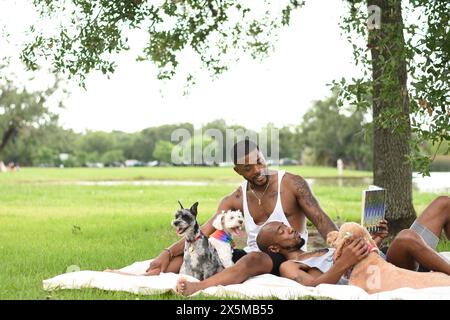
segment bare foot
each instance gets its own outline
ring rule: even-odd
[[[180,294],[181,294],[185,296],[189,296],[198,291],[201,289],[199,285],[199,283],[193,282],[188,282],[186,278],[181,277],[177,280],[176,291]]]

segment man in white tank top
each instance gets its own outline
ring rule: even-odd
[[[212,223],[216,216],[223,211],[234,210],[241,210],[244,214],[248,236],[247,245],[243,250],[235,249],[233,255],[234,265],[201,282],[188,282],[184,279],[180,279],[177,285],[177,291],[182,294],[187,295],[211,286],[235,284],[241,283],[251,277],[266,273],[272,273],[279,276],[279,265],[286,260],[282,255],[274,253],[269,254],[261,252],[256,245],[256,236],[261,227],[269,221],[281,221],[295,230],[304,241],[303,249],[305,249],[308,236],[306,226],[306,219],[310,220],[325,240],[329,232],[337,230],[336,226],[321,208],[305,180],[300,176],[280,171],[273,171],[268,169],[263,155],[255,143],[246,139],[234,144],[233,151],[234,170],[246,180],[231,194],[222,200],[215,215],[202,227],[202,232],[209,237],[215,230]],[[147,275],[156,275],[162,272],[173,272],[178,273],[181,265],[185,241],[182,239],[166,249],[151,263],[147,271]]]

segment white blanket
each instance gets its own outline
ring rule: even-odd
[[[322,284],[316,287],[307,287],[286,278],[279,277],[269,274],[253,277],[241,284],[210,287],[200,292],[206,295],[211,295],[219,297],[230,296],[240,298],[248,298],[261,299],[265,298],[294,299],[307,296],[318,297],[326,297],[336,299],[359,299],[363,300],[382,299],[437,299],[450,300],[450,287],[439,287],[419,289],[404,288],[370,295],[360,288],[355,286]],[[60,275],[43,281],[43,289],[45,290],[94,288],[111,291],[123,291],[143,295],[159,294],[171,291],[175,292],[176,283],[180,275],[172,273],[164,273],[158,276],[133,276],[97,271],[78,271]],[[140,274],[145,272],[151,260],[138,262],[119,270],[127,273]],[[199,281],[191,277],[182,275],[190,281]],[[450,258],[450,251],[443,254]]]

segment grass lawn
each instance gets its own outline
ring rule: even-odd
[[[199,200],[199,221],[204,222],[214,213],[221,198],[235,189],[237,185],[222,182],[239,181],[231,168],[134,168],[129,169],[24,169],[17,173],[0,174],[0,299],[180,299],[178,295],[137,296],[132,294],[97,290],[72,290],[49,292],[42,291],[42,280],[66,272],[67,266],[78,265],[83,270],[99,270],[123,267],[135,261],[146,260],[158,254],[160,250],[175,241],[177,237],[169,225],[177,206],[177,199],[187,205]],[[359,218],[361,202],[361,187],[337,187],[316,185],[313,189],[323,208],[334,219],[355,220]],[[59,181],[90,180],[129,180],[148,179],[211,181],[211,186],[144,186],[128,185],[106,186],[85,186],[55,183]],[[413,198],[416,209],[419,213],[436,195],[427,193],[416,193]],[[331,176],[335,170],[326,168],[297,168],[298,172],[309,172],[303,176]],[[440,245],[440,250],[450,250],[448,242]],[[351,176],[368,176],[368,173],[347,173]]]
[[[25,168],[21,169],[20,174],[9,173],[9,174],[0,175],[0,183],[58,182],[69,181],[83,181],[87,180],[91,181],[102,180],[178,180],[201,181],[230,182],[240,182],[240,177],[233,171],[232,167],[134,167],[132,168],[104,168],[100,169],[90,168],[70,168],[65,169],[55,168]],[[337,177],[337,169],[326,167],[302,166],[289,166],[287,167],[280,167],[280,169],[295,173],[307,178],[322,177]],[[345,170],[343,176],[346,177],[372,177],[372,173],[365,171]]]

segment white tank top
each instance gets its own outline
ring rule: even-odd
[[[269,217],[266,222],[261,225],[256,225],[249,211],[247,201],[247,179],[241,185],[243,197],[243,207],[245,223],[245,227],[247,235],[247,245],[244,249],[247,253],[260,251],[257,245],[256,241],[256,237],[259,231],[266,223],[274,221],[278,221],[282,222],[288,226],[291,227],[282,208],[282,204],[280,192],[281,188],[281,182],[284,175],[286,171],[278,171],[278,190],[277,201],[273,213]],[[304,232],[300,233],[301,237],[305,240],[305,243],[301,249],[307,251],[308,232],[306,226],[306,219],[303,228]]]

